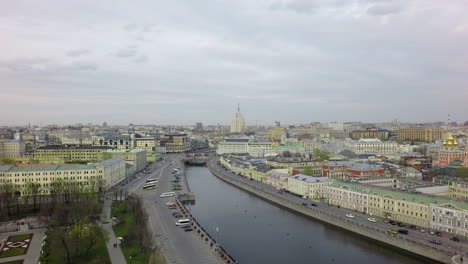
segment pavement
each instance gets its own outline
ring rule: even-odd
[[[101,226],[108,232],[109,236],[109,240],[106,245],[112,264],[126,264],[126,261],[120,246],[114,248],[114,244],[120,245],[116,237],[112,227],[113,222],[111,218],[111,210],[112,200],[106,199],[104,203],[102,223]],[[105,195],[110,197],[112,195]]]
[[[160,198],[160,195],[165,192],[171,192],[171,182],[174,178],[171,172],[173,168],[181,168],[182,171],[184,167],[180,159],[182,155],[166,155],[164,161],[155,163],[149,166],[149,173],[137,175],[140,179],[136,179],[124,186],[120,186],[117,188],[128,192],[132,195],[139,195],[142,199],[144,207],[148,216],[148,224],[150,232],[153,234],[153,247],[160,247],[168,263],[179,264],[214,264],[221,263],[214,253],[194,232],[186,232],[174,224],[178,219],[171,215],[178,209],[170,209],[166,206],[166,202],[175,202],[175,197]],[[145,180],[151,178],[158,178],[158,188],[151,190],[143,191],[142,187],[145,185]],[[185,182],[181,180],[182,192],[188,190]]]
[[[0,241],[5,240],[10,236],[25,234],[33,234],[32,240],[30,244],[26,255],[15,256],[6,258],[1,258],[0,263],[5,263],[11,261],[20,260],[24,260],[24,264],[37,264],[39,259],[44,235],[45,235],[46,229],[32,229],[22,232],[18,232],[0,233]],[[3,242],[1,246],[3,248]]]
[[[392,225],[383,222],[384,218],[369,215],[342,208],[339,208],[320,201],[314,201],[314,203],[318,205],[316,207],[310,206],[311,200],[305,199],[286,192],[280,192],[273,186],[260,182],[248,179],[249,178],[232,173],[222,166],[214,159],[209,160],[212,169],[216,170],[226,176],[249,185],[259,190],[269,193],[293,203],[301,204],[305,202],[309,204],[307,207],[311,210],[317,210],[332,216],[352,222],[364,225],[368,227],[385,233],[388,230],[393,230],[404,229],[396,225]],[[464,238],[458,237],[462,240],[459,242],[455,242],[450,240],[453,234],[442,232],[443,233],[442,237],[431,235],[427,232],[430,228],[421,227],[417,227],[418,230],[413,230],[409,229],[409,234],[407,235],[398,234],[394,236],[400,236],[418,243],[443,250],[451,254],[455,255],[461,252],[465,255],[468,251],[468,241]],[[434,239],[442,241],[442,245],[436,245],[428,242]],[[370,222],[366,219],[370,217],[377,219],[376,223]],[[350,218],[346,217],[346,214],[353,214],[355,218]],[[420,232],[419,229],[425,229],[424,233]]]

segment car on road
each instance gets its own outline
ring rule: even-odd
[[[304,206],[308,206],[308,204],[304,202],[301,204]]]
[[[459,238],[454,236],[455,237],[453,237],[449,239],[455,242],[460,242],[460,239]]]
[[[178,212],[176,212],[172,214],[175,218],[181,218],[182,216],[182,214]]]
[[[189,228],[184,228],[185,233],[186,232],[193,231],[193,228],[191,227],[187,227]]]
[[[354,218],[354,215],[352,214],[346,214],[346,217],[350,218]]]
[[[391,220],[388,222],[392,225],[396,225],[396,222],[392,220]]]
[[[410,229],[414,230],[418,230],[417,229],[415,225],[410,225]]]
[[[425,233],[425,230],[424,229],[420,229],[421,234],[422,233]]]
[[[442,237],[442,233],[438,231],[435,233],[435,234],[440,237]]]
[[[389,220],[388,219],[384,219],[383,222],[385,223],[389,223]]]
[[[433,239],[428,242],[438,245],[441,245],[443,243],[439,240]]]
[[[181,219],[176,222],[175,225],[179,226],[183,226],[187,224],[190,224],[190,219],[186,218],[185,219]]]
[[[406,235],[408,235],[408,230],[404,229],[400,229],[399,228],[398,233]]]
[[[311,203],[311,206],[315,207],[319,206],[317,204],[313,203]]]
[[[435,232],[433,230],[429,230],[429,234],[431,235],[435,235]]]
[[[398,232],[394,230],[387,230],[387,233],[393,234],[397,234]]]
[[[367,218],[367,221],[371,222],[376,223],[376,219],[374,218]]]
[[[405,225],[403,223],[397,222],[397,225],[400,227],[404,227]]]
[[[175,209],[178,207],[174,204],[172,204],[167,206],[169,207],[167,208],[171,209]]]

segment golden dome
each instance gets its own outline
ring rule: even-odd
[[[449,134],[449,136],[447,138],[443,143],[443,145],[448,146],[457,146],[458,144],[456,140],[455,140],[451,134]]]

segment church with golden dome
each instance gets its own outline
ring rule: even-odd
[[[465,163],[463,163],[466,167],[467,162],[466,158],[468,154],[466,151],[461,150],[461,149],[458,145],[458,143],[455,138],[451,135],[449,135],[446,140],[443,141],[443,146],[441,150],[439,152],[437,160],[433,161],[433,165],[436,166],[444,165],[448,165],[453,161],[460,161]]]

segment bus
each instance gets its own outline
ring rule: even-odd
[[[146,182],[148,184],[153,183],[157,183],[158,182],[158,178],[155,178],[151,179],[147,179]]]
[[[143,190],[149,190],[154,189],[158,186],[155,184],[147,184],[143,186]]]
[[[175,196],[175,192],[167,192],[163,193],[159,196],[162,198],[166,197],[170,197]]]

